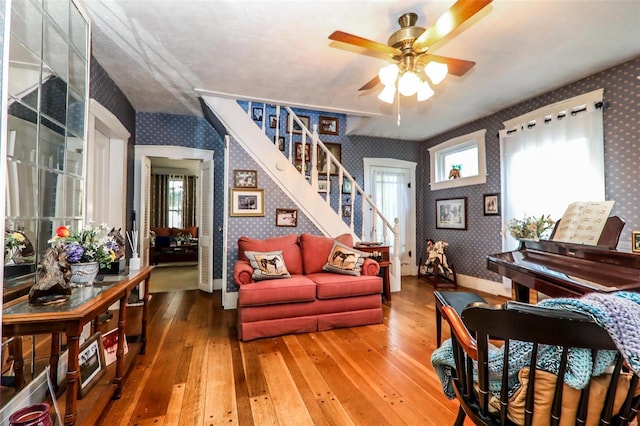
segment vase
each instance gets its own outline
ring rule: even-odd
[[[46,403],[40,403],[28,406],[21,409],[12,414],[9,418],[9,424],[12,426],[52,426],[53,424],[50,414],[50,405]]]
[[[97,275],[99,271],[99,266],[97,262],[88,262],[84,263],[71,263],[70,265],[72,274],[70,282],[74,283],[78,286],[91,286]]]

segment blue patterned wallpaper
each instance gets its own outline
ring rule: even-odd
[[[151,145],[180,146],[214,151],[214,230],[222,228],[224,219],[223,193],[224,187],[224,140],[203,117],[182,116],[160,113],[137,112],[136,117],[136,143],[140,145]],[[221,237],[216,230],[214,237],[214,246],[213,275],[214,279],[222,278],[223,258],[223,245]]]
[[[421,245],[420,252],[424,252],[426,238],[443,239],[449,242],[448,258],[456,267],[457,272],[500,282],[500,277],[486,269],[486,255],[502,251],[500,234],[501,220],[500,216],[483,216],[483,194],[500,192],[500,168],[498,131],[503,128],[502,122],[530,111],[593,90],[604,88],[604,125],[606,198],[617,201],[611,215],[617,215],[627,221],[619,242],[629,245],[632,230],[640,230],[640,170],[639,166],[640,146],[640,101],[638,97],[640,90],[640,57],[542,95],[525,101],[492,115],[467,124],[428,140],[423,144],[421,157],[423,161],[421,178],[426,184],[429,180],[428,148],[452,138],[486,128],[487,184],[443,190],[431,191],[425,185],[426,197],[418,213],[423,212],[423,226],[418,228],[418,241]],[[468,196],[468,231],[435,229],[435,199]],[[539,172],[544,173],[543,164]]]

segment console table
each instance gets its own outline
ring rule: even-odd
[[[107,282],[95,282],[93,286],[73,288],[70,300],[60,304],[44,306],[30,306],[26,295],[3,305],[2,328],[4,337],[38,334],[52,334],[52,346],[50,359],[52,379],[56,384],[57,364],[60,350],[59,343],[59,333],[65,333],[68,347],[68,365],[66,379],[66,401],[64,421],[65,425],[75,425],[77,420],[77,400],[79,381],[79,338],[85,324],[96,319],[114,303],[119,301],[118,342],[114,383],[115,389],[112,399],[117,399],[121,396],[124,372],[124,347],[127,306],[127,299],[132,290],[139,284],[144,282],[144,293],[142,311],[140,343],[140,354],[145,353],[149,294],[149,284],[152,267],[144,267],[138,271],[131,271],[128,275],[116,276],[119,281]],[[24,377],[22,371],[16,371],[16,381]],[[16,360],[16,366],[22,366],[22,360]]]

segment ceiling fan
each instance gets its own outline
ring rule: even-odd
[[[432,84],[437,84],[445,78],[448,73],[461,77],[474,66],[476,62],[434,55],[429,52],[430,48],[490,3],[493,0],[458,0],[432,25],[427,29],[415,25],[419,16],[414,13],[405,13],[397,20],[401,28],[390,36],[387,45],[341,31],[334,31],[328,38],[332,40],[387,54],[392,63],[382,68],[378,75],[362,86],[359,90],[370,90],[382,82],[385,88],[378,98],[392,104],[396,89],[403,95],[410,96],[417,93],[419,101],[427,99],[434,93],[427,81],[421,77],[423,69]]]

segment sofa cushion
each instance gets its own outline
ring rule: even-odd
[[[343,234],[336,237],[335,240],[327,237],[303,233],[300,237],[300,246],[302,254],[302,261],[304,273],[307,274],[322,272],[324,266],[327,262],[328,256],[332,249],[334,241],[338,241],[350,247],[353,247],[353,238],[351,234]]]
[[[254,270],[252,277],[256,280],[290,278],[290,275],[284,262],[281,249],[277,251],[267,252],[261,252],[245,251],[245,254]]]
[[[344,245],[338,241],[335,241],[329,255],[326,264],[321,268],[325,271],[348,275],[361,276],[361,269],[365,258],[369,257],[369,254],[360,251],[349,246]]]
[[[161,247],[169,247],[171,242],[171,237],[167,235],[168,236],[156,236],[155,241],[155,246],[160,248]]]
[[[285,236],[272,238],[261,240],[254,239],[244,236],[240,237],[238,241],[238,259],[248,261],[245,251],[267,252],[281,250],[283,254],[284,261],[290,274],[302,274],[302,257],[299,245],[297,243],[298,238],[297,234],[292,234]]]
[[[317,284],[317,299],[328,299],[357,296],[373,294],[380,294],[382,291],[382,278],[377,276],[361,276],[343,275],[327,272],[322,272],[306,276]]]
[[[238,302],[240,306],[254,306],[275,304],[297,302],[307,302],[315,300],[316,292],[316,284],[312,281],[304,276],[300,275],[293,275],[288,279],[266,280],[240,286],[238,293]]]
[[[166,227],[150,227],[150,230],[154,232],[156,236],[157,237],[161,236],[165,236],[167,237],[171,235],[170,232],[170,228]]]

